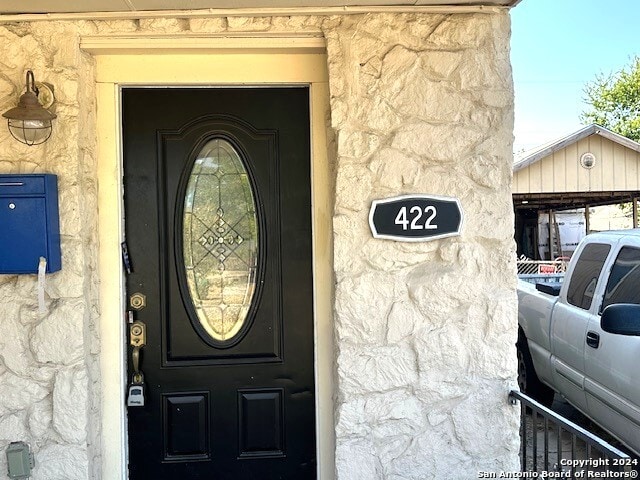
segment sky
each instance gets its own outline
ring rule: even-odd
[[[584,101],[584,86],[595,79],[598,74],[608,75],[616,73],[630,64],[632,58],[640,55],[640,0],[522,0],[511,12],[512,24],[511,56],[515,90],[515,103],[514,152],[531,149],[570,134],[583,127],[578,116],[589,107]]]

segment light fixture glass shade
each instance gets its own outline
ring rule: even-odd
[[[50,137],[52,130],[52,125],[51,120],[24,120],[8,119],[8,125],[11,135],[19,141],[30,146],[43,143]]]
[[[52,125],[51,121],[56,118],[56,115],[43,108],[39,102],[37,96],[38,90],[36,89],[33,74],[30,70],[27,72],[26,91],[20,98],[18,105],[4,113],[3,115],[8,121],[9,130],[12,136],[17,140],[29,146],[43,143],[49,138],[52,132]]]

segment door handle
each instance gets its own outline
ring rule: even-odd
[[[145,403],[144,384],[144,375],[140,368],[140,351],[146,344],[146,326],[143,322],[135,321],[130,326],[129,332],[130,334],[130,344],[132,347],[132,360],[133,372],[128,394],[127,403],[128,407],[144,407]]]
[[[130,345],[133,347],[132,352],[132,361],[134,376],[139,376],[140,372],[140,351],[146,344],[146,325],[140,321],[135,321],[130,326]]]
[[[592,331],[588,331],[587,333],[586,340],[587,345],[591,347],[596,349],[599,347],[600,337],[598,333]]]

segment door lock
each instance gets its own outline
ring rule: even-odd
[[[134,321],[130,326],[130,342],[131,346],[141,348],[146,345],[146,326],[143,322],[139,321]]]
[[[131,307],[132,308],[136,310],[140,310],[146,307],[146,297],[143,293],[136,292],[130,296],[129,302]]]

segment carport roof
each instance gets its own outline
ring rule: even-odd
[[[591,124],[571,134],[538,147],[525,153],[516,160],[513,166],[513,171],[516,172],[531,165],[544,158],[564,148],[569,145],[589,136],[596,134],[640,153],[640,144],[628,138],[613,132],[604,127],[595,124]]]
[[[601,126],[592,124],[573,133],[527,152],[513,163],[514,180],[513,187],[513,199],[515,209],[546,210],[561,210],[624,203],[640,196],[640,177],[638,170],[640,143],[615,133]],[[619,162],[614,161],[615,149],[607,157],[599,159],[600,165],[594,171],[592,178],[588,172],[577,174],[575,170],[581,150],[574,145],[590,136],[597,136],[621,147],[622,156]],[[572,153],[564,157],[561,151],[573,147]],[[636,152],[631,156],[624,155],[624,148]],[[587,147],[583,142],[583,150]]]

